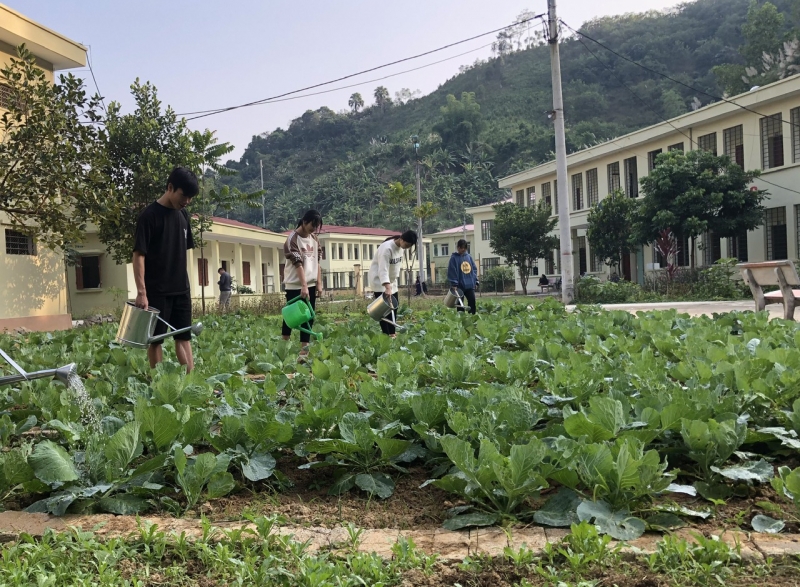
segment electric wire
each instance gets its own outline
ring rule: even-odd
[[[300,95],[268,100],[253,105],[262,105],[301,99],[308,97],[325,94],[356,87],[380,81],[433,66],[486,48],[494,43],[490,43],[453,56],[413,68],[391,74],[385,76],[334,88]],[[191,112],[177,114],[177,116],[189,116],[199,114],[218,112],[221,109],[213,109]]]
[[[331,80],[273,96],[271,97],[233,106],[216,109],[187,118],[186,120],[193,120],[210,116],[217,114],[276,100],[282,98],[342,81],[381,69],[423,57],[443,50],[523,24],[532,20],[540,18],[543,15],[536,15],[526,19],[518,21],[511,24],[445,45],[436,49],[431,50],[415,55],[377,66]]]

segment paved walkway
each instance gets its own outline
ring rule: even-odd
[[[442,529],[423,530],[365,529],[359,533],[358,551],[373,552],[385,558],[393,557],[392,546],[401,538],[412,539],[418,548],[429,554],[436,554],[443,561],[457,561],[475,555],[502,556],[506,546],[516,551],[524,546],[540,556],[548,543],[559,543],[568,532],[563,529],[532,527],[508,529],[489,527],[455,532]],[[47,528],[62,532],[74,527],[94,534],[99,540],[138,535],[137,518],[130,516],[99,515],[55,517],[45,514],[9,511],[0,513],[0,543],[18,539],[21,531],[38,538]],[[762,534],[720,529],[715,534],[731,546],[740,548],[741,557],[747,561],[761,562],[769,558],[795,557],[800,555],[800,534]],[[307,542],[309,551],[348,549],[350,545],[349,534],[346,528],[302,527],[283,526],[273,530],[277,534],[291,536],[295,541]],[[187,537],[196,539],[204,533],[199,520],[193,519],[144,516],[139,518],[144,526],[155,524],[159,530],[177,535],[185,532]],[[664,535],[648,532],[640,538],[623,545],[623,552],[629,555],[648,555],[655,552]],[[247,522],[216,522],[213,534],[216,539],[225,537],[223,533],[241,529],[255,531],[255,525]],[[689,530],[678,530],[675,534],[691,542],[695,539]]]
[[[755,303],[751,300],[743,300],[741,301],[715,301],[681,302],[644,303],[622,304],[600,304],[604,309],[615,310],[624,310],[634,313],[639,311],[675,309],[679,312],[688,314],[692,316],[706,315],[710,316],[715,313],[724,313],[734,311],[755,311]],[[773,304],[766,306],[771,318],[783,318],[783,306],[779,304]],[[577,306],[571,305],[566,307],[571,312]],[[795,312],[796,321],[800,316],[800,312]]]

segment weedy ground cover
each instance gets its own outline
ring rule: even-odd
[[[476,317],[436,308],[423,311],[406,310],[401,319],[410,327],[395,340],[384,337],[364,312],[321,314],[318,324],[325,339],[313,345],[310,364],[298,365],[296,342],[281,341],[277,320],[243,313],[212,317],[196,343],[196,370],[187,376],[170,359],[151,373],[144,352],[126,350],[113,343],[114,324],[57,333],[0,336],[0,346],[28,371],[76,361],[99,421],[95,426],[85,422],[73,391],[49,380],[36,380],[0,388],[0,496],[5,507],[55,514],[105,512],[126,515],[150,512],[190,515],[215,504],[280,504],[283,494],[312,495],[321,508],[362,502],[365,510],[435,492],[440,509],[428,517],[448,528],[528,523],[564,527],[586,521],[601,533],[620,540],[633,539],[648,529],[661,531],[710,523],[772,532],[797,529],[800,516],[800,330],[795,322],[768,319],[767,314],[736,313],[691,319],[672,311],[631,314],[588,307],[571,312],[549,299],[537,304],[483,301]]]

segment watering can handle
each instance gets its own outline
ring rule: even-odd
[[[287,302],[287,306],[291,305],[300,301],[305,302],[308,307],[311,315],[310,319],[313,320],[316,316],[314,309],[311,305],[310,301],[307,300],[301,296],[298,296]]]

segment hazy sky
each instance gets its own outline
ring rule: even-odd
[[[15,10],[89,47],[99,90],[106,99],[120,101],[127,112],[133,107],[128,86],[137,78],[151,81],[158,89],[160,99],[180,113],[223,107],[265,98],[401,59],[510,24],[523,9],[546,13],[546,0],[429,0],[425,1],[337,0],[132,0],[125,2],[106,0],[1,0]],[[238,159],[253,135],[284,126],[305,111],[325,105],[335,110],[346,109],[349,96],[358,90],[370,105],[374,88],[384,84],[392,95],[403,87],[428,93],[457,72],[460,66],[488,56],[494,34],[424,58],[368,74],[339,85],[365,81],[364,85],[316,96],[237,110],[189,122],[192,128],[217,130],[217,137],[236,146],[233,156]],[[679,3],[675,0],[621,0],[603,5],[596,0],[571,0],[558,6],[559,16],[574,27],[596,16],[671,7]],[[370,80],[468,52],[472,52],[432,66],[378,82]],[[75,75],[88,76],[88,70],[78,70]],[[87,85],[94,90],[94,82],[87,76]]]

